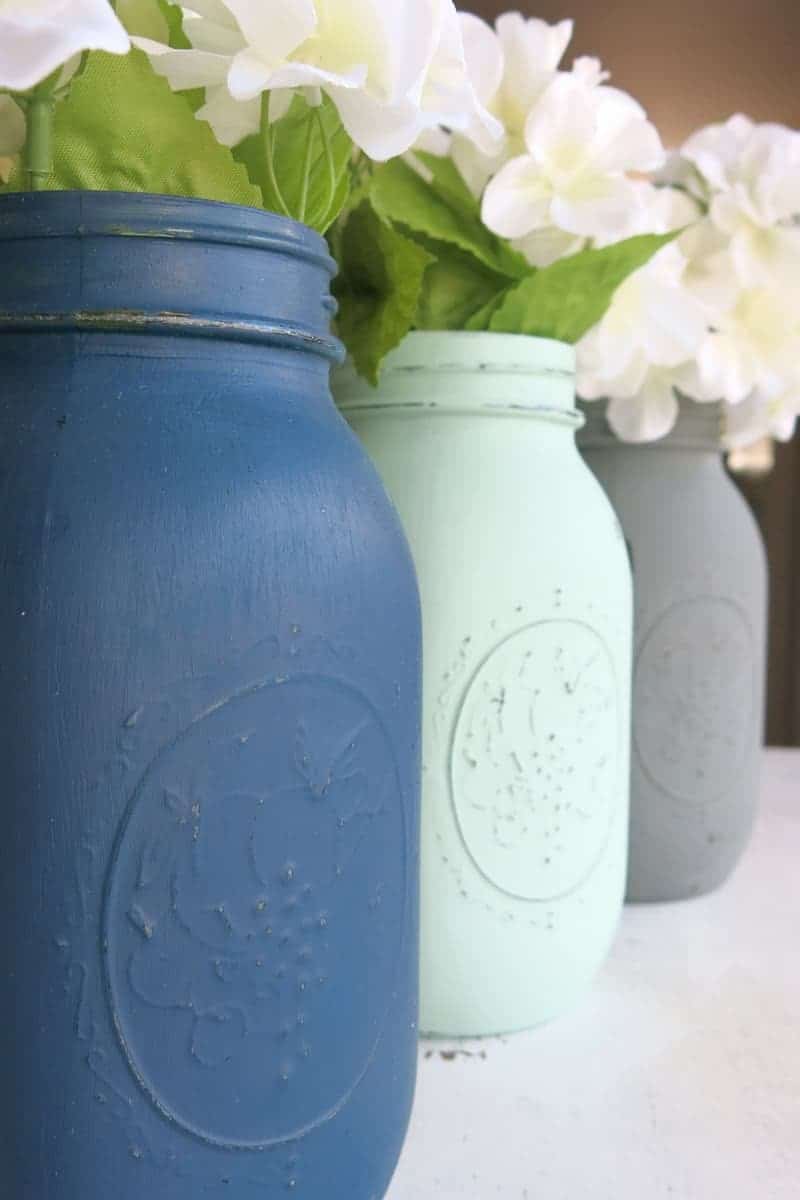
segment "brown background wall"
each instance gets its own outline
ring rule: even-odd
[[[458,6],[488,18],[511,8],[552,21],[573,17],[577,25],[570,53],[600,56],[616,84],[632,92],[643,103],[658,126],[667,145],[678,145],[695,127],[743,111],[757,120],[780,121],[800,128],[800,0],[671,0],[655,3],[644,0],[516,0],[459,0]],[[772,744],[800,745],[800,437],[791,445],[779,448],[775,470],[765,479],[742,483],[764,531],[770,559],[772,582],[770,676],[768,739]]]

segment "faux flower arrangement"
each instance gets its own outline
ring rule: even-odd
[[[768,437],[790,440],[800,408],[800,133],[776,124],[756,124],[740,114],[724,123],[703,128],[691,136],[657,179],[659,208],[676,223],[693,223],[680,237],[622,285],[603,319],[579,345],[579,391],[585,399],[609,398],[608,418],[617,435],[625,441],[650,441],[668,434],[678,416],[678,392],[698,402],[724,401],[726,442],[732,450]]]
[[[162,193],[252,205],[289,216],[328,234],[338,263],[339,331],[361,371],[376,381],[383,357],[412,329],[488,330],[546,335],[575,343],[602,318],[617,287],[675,235],[668,221],[657,231],[646,220],[655,188],[632,177],[661,167],[666,159],[657,132],[633,98],[612,87],[597,61],[580,58],[569,72],[558,68],[573,30],[569,20],[554,26],[509,12],[492,27],[446,0],[196,0],[187,7],[160,0],[6,0],[0,6],[0,144],[3,190],[82,189]]]
[[[678,414],[677,391],[700,401],[725,401],[729,444],[791,436],[800,410],[800,311],[796,303],[800,268],[800,132],[739,117],[699,131],[668,162],[658,135],[635,99],[613,87],[596,59],[577,59],[569,71],[560,68],[573,31],[570,20],[554,26],[511,12],[491,26],[444,0],[196,0],[188,8],[162,0],[7,0],[0,7],[0,191],[68,188],[166,193],[257,206],[298,219],[328,235],[338,264],[339,331],[360,371],[376,382],[384,356],[412,329],[489,331],[536,334],[579,343],[579,390],[584,399],[609,398],[609,422],[624,440],[650,440],[667,434]]]
[[[472,119],[459,127],[447,119],[421,136],[410,153],[364,172],[360,189],[330,237],[339,265],[340,332],[360,372],[376,382],[384,356],[411,330],[465,330],[537,335],[575,343],[602,318],[617,287],[677,234],[670,224],[657,231],[648,222],[657,189],[634,176],[661,167],[666,157],[657,132],[636,100],[607,83],[608,76],[596,59],[578,58],[570,71],[558,69],[572,35],[572,21],[552,25],[511,12],[499,17],[494,27],[468,13],[459,16],[461,59],[475,104]]]

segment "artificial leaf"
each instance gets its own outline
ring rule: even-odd
[[[611,302],[614,293],[629,275],[643,266],[665,245],[678,236],[678,231],[662,235],[640,235],[601,249],[588,249],[563,259],[546,268],[529,271],[528,277],[510,291],[491,319],[490,331],[548,337],[574,344],[603,317]]]
[[[133,37],[144,37],[160,43],[166,44],[176,49],[191,49],[191,43],[184,31],[182,7],[173,0],[116,0],[116,13],[128,33]]]
[[[445,198],[450,206],[471,220],[480,219],[481,203],[472,193],[456,165],[450,157],[442,157],[423,151],[415,151],[415,155],[422,165],[423,169],[428,172],[437,192]]]
[[[456,247],[471,256],[490,270],[512,279],[521,279],[531,270],[524,258],[486,228],[477,210],[472,214],[465,212],[462,203],[452,198],[448,189],[437,190],[435,177],[430,183],[399,158],[375,168],[370,195],[374,208],[383,219],[399,226],[413,236],[419,236]]]
[[[210,199],[260,208],[262,199],[228,149],[219,144],[207,123],[197,120],[185,99],[172,91],[168,83],[153,71],[146,56],[140,50],[123,57],[98,52],[91,55],[84,74],[75,81],[68,98],[56,107],[54,141],[55,157],[53,174],[47,184],[50,190],[93,190],[143,192]]]
[[[166,0],[116,0],[116,13],[126,30],[131,36],[148,38],[161,43],[170,43],[170,28],[167,11],[172,7]]]
[[[312,106],[298,94],[286,115],[270,125],[265,122],[261,131],[245,139],[233,152],[236,159],[246,167],[251,181],[261,189],[265,209],[289,215],[324,234],[341,212],[350,190],[350,165],[352,143],[343,127],[334,103],[324,95],[320,106]]]
[[[334,282],[334,292],[339,302],[338,330],[359,372],[374,384],[378,382],[381,365],[386,355],[399,344],[414,325],[424,276],[434,259],[424,249],[381,220],[369,203],[364,201],[348,218],[338,237],[340,275]]]
[[[180,5],[175,3],[171,0],[155,0],[167,25],[169,46],[176,49],[191,49],[191,43],[184,30],[183,21],[183,11]]]
[[[490,330],[493,317],[504,302],[511,288],[507,287],[495,295],[481,308],[468,319],[464,326],[465,330],[471,332],[485,332]]]
[[[440,244],[434,261],[426,272],[415,324],[416,328],[424,330],[464,330],[499,297],[504,296],[508,286],[508,280],[486,269],[473,258],[453,248]]]

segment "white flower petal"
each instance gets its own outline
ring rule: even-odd
[[[216,85],[225,84],[229,69],[229,59],[223,55],[203,51],[174,49],[146,38],[133,37],[133,45],[147,53],[154,70],[160,75],[167,79],[173,89],[178,91]]]
[[[575,59],[572,68],[572,74],[578,78],[584,85],[594,88],[604,84],[610,77],[610,72],[605,70],[600,59],[588,56],[581,56]]]
[[[632,115],[626,120],[614,114],[614,122],[604,123],[603,116],[611,116],[610,106],[600,110],[598,117],[599,134],[597,148],[592,157],[593,165],[601,170],[626,172],[630,171],[647,172],[657,170],[665,160],[665,153],[658,132],[649,121]]]
[[[550,212],[552,192],[538,165],[528,156],[521,156],[506,164],[488,185],[483,197],[482,214],[483,220],[489,229],[502,237],[515,238],[524,237],[536,229],[551,225]]]
[[[428,69],[420,95],[421,121],[426,126],[444,126],[451,131],[462,131],[484,151],[491,154],[503,137],[503,127],[489,112],[479,97],[476,84],[477,74],[491,49],[497,50],[496,41],[489,27],[476,18],[460,18],[450,0],[446,0],[439,40]],[[472,38],[472,61],[468,60],[464,39],[465,29]]]
[[[661,372],[650,372],[641,390],[635,397],[610,399],[607,411],[609,425],[621,440],[632,443],[652,442],[666,436],[675,425],[679,412],[679,405],[669,375]]]
[[[739,160],[744,144],[754,128],[753,121],[739,113],[725,123],[712,125],[699,130],[686,141],[681,150],[682,156],[697,169],[713,188],[724,189],[729,185],[731,173]]]
[[[742,289],[742,284],[729,251],[729,244],[709,220],[704,220],[691,227],[679,238],[678,245],[687,262],[683,278],[684,286],[704,305],[712,323],[718,322],[721,316],[735,306]]]
[[[489,181],[509,159],[502,144],[496,154],[488,155],[479,150],[472,139],[456,134],[452,139],[450,152],[454,162],[475,198],[481,197]]]
[[[600,327],[595,327],[577,344],[577,390],[582,398],[591,400],[614,396],[628,398],[636,395],[643,385],[650,368],[645,356],[632,341],[612,343],[611,350],[617,353],[609,353],[609,341]]]
[[[631,209],[636,203],[633,185],[626,177],[586,172],[577,175],[570,185],[553,196],[551,211],[553,222],[563,229],[584,237],[596,237],[602,235],[606,240],[614,241],[624,236]]]
[[[314,34],[317,28],[317,16],[313,0],[294,0],[288,5],[285,0],[225,0],[225,4],[237,21],[245,43],[250,47],[254,55],[260,57],[265,67],[274,68],[286,59]]]
[[[586,162],[597,129],[595,95],[594,90],[581,85],[569,75],[562,74],[551,83],[538,103],[531,111],[524,129],[525,140],[529,153],[538,162],[562,174],[572,174]]]
[[[721,398],[732,404],[740,403],[758,383],[758,375],[751,355],[727,333],[715,331],[709,334],[698,350],[697,361],[701,389],[704,394]]]
[[[419,134],[419,109],[410,101],[396,105],[385,105],[374,99],[366,92],[359,92],[332,87],[326,89],[336,105],[345,128],[354,142],[374,161],[381,162],[403,154],[413,146]]]
[[[543,268],[551,265],[558,260],[576,253],[585,248],[585,239],[564,231],[553,225],[533,231],[523,238],[515,239],[512,246],[521,253],[532,266]]]
[[[103,50],[117,54],[126,54],[131,47],[128,36],[107,0],[4,0],[0,7],[0,88],[23,93],[38,84],[75,55],[85,50]]]
[[[189,24],[195,25],[195,15],[202,18],[202,22],[222,27],[230,31],[236,31],[241,43],[242,35],[237,21],[230,4],[225,0],[192,0],[189,8],[184,10],[184,29],[188,31]]]
[[[573,22],[567,19],[553,26],[539,19],[527,19],[517,12],[503,14],[497,19],[496,28],[505,64],[504,76],[496,97],[494,110],[503,122],[511,136],[521,136],[529,113],[553,78],[573,33]]]
[[[227,14],[231,24],[226,24],[214,19],[201,19],[185,14],[183,23],[184,31],[193,48],[232,57],[243,48],[244,42],[242,35],[231,14]]]
[[[479,102],[487,107],[495,97],[503,79],[505,64],[500,41],[492,29],[484,20],[469,13],[460,13],[459,17],[467,70]]]
[[[353,90],[363,89],[367,80],[367,67],[363,64],[355,66],[348,72],[335,73],[325,69],[301,63],[288,62],[270,73],[266,87],[239,86],[244,77],[239,70],[239,65],[245,61],[246,55],[241,55],[234,60],[229,78],[229,85],[232,95],[241,99],[250,99],[264,90],[292,88],[319,88],[327,89],[331,87]]]
[[[694,198],[683,191],[671,186],[656,186],[645,180],[632,180],[636,196],[636,204],[631,213],[631,219],[626,230],[626,236],[648,233],[662,234],[683,229],[696,223],[702,214],[699,205]]]
[[[271,87],[275,69],[272,65],[265,62],[258,53],[249,48],[245,48],[236,55],[230,63],[227,80],[229,90],[233,98],[239,101],[251,100],[259,96]]]
[[[800,228],[777,226],[767,229],[745,224],[730,238],[729,253],[738,279],[744,287],[750,287],[774,284],[789,289],[796,287],[800,278]]]
[[[725,406],[725,424],[724,441],[727,448],[731,450],[748,447],[765,438],[773,438],[783,442],[789,442],[794,435],[800,411],[800,387],[796,381],[792,381],[782,390],[774,394],[756,390],[739,403]]]
[[[415,143],[413,150],[428,153],[440,158],[451,156],[453,147],[454,135],[439,127],[424,129]]]
[[[205,104],[197,111],[197,118],[208,122],[217,138],[223,145],[234,147],[246,138],[259,130],[261,107],[259,98],[244,102],[234,100],[225,85],[207,88]],[[271,119],[276,119],[271,108],[270,113]],[[282,93],[275,93],[271,99]]]

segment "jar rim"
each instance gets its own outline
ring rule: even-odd
[[[539,373],[573,375],[575,371],[575,348],[558,340],[521,334],[463,331],[412,331],[387,358],[383,372],[416,370],[439,371],[461,371],[535,374]]]
[[[11,192],[0,196],[0,241],[49,238],[134,237],[155,237],[168,240],[219,243],[280,252],[316,263],[335,275],[337,267],[329,252],[325,239],[311,228],[290,218],[254,207],[203,199],[147,193],[66,190],[47,192]]]
[[[392,410],[414,412],[435,410],[441,414],[467,413],[486,416],[509,415],[537,417],[576,427],[584,422],[574,404],[575,349],[567,343],[524,335],[461,331],[414,331],[388,356],[382,370],[382,386],[376,388],[357,373],[352,362],[334,372],[333,389],[339,408],[345,413],[363,410]],[[477,395],[474,390],[442,389],[441,378],[461,376],[489,379],[507,379],[507,396]],[[526,382],[551,379],[559,386],[545,398],[526,392]],[[439,379],[434,398],[424,398],[412,383],[425,377]]]
[[[321,235],[294,220],[260,209],[214,201],[143,193],[66,191],[56,192],[8,193],[0,198],[0,256],[5,270],[0,274],[0,332],[22,335],[92,333],[226,340],[304,352],[338,364],[345,350],[330,329],[336,306],[329,283],[337,268]]]

